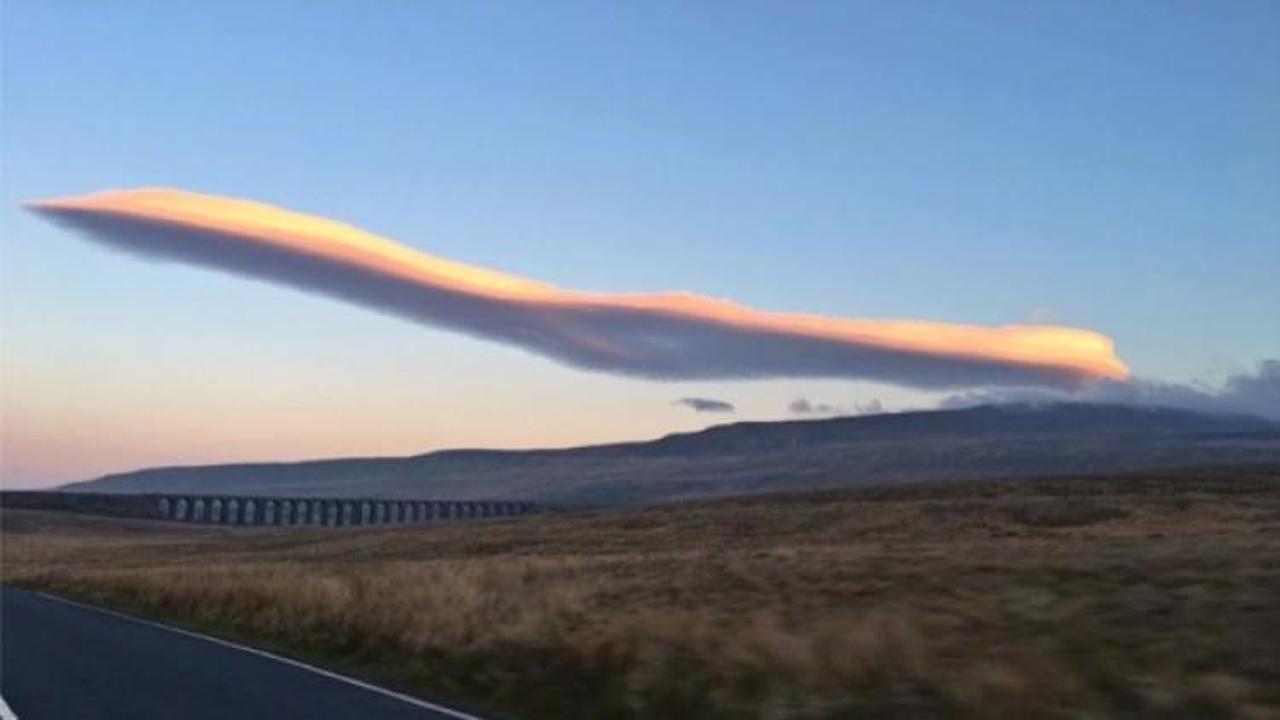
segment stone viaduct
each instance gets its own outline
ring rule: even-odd
[[[533,509],[532,504],[523,502],[366,499],[352,498],[288,498],[256,496],[181,495],[156,495],[156,508],[162,518],[175,521],[228,525],[311,526],[349,526],[431,522],[444,520],[507,517],[525,514]]]
[[[535,506],[529,502],[388,499],[366,498],[313,498],[192,494],[127,494],[45,491],[0,491],[0,505],[9,508],[64,511],[107,516],[228,525],[283,526],[344,526],[431,522],[462,519],[511,517],[531,512]]]

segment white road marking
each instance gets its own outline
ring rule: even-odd
[[[18,720],[16,715],[10,708],[1,695],[0,698],[0,720]]]
[[[459,720],[484,720],[477,716],[387,689],[356,679],[345,676],[293,659],[251,647],[114,611],[39,592],[38,595],[47,599],[120,618],[132,622],[157,628],[206,641],[276,661],[315,673],[319,675],[408,703],[412,705],[444,714]],[[0,698],[0,720],[16,720],[16,716],[4,714],[3,700]]]

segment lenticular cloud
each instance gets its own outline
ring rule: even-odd
[[[338,222],[249,201],[164,189],[104,193],[30,203],[27,207],[100,243],[145,255],[209,267],[330,296],[429,325],[513,345],[579,368],[659,379],[818,377],[877,380],[925,389],[985,385],[1073,387],[1093,379],[1121,379],[1128,375],[1108,338],[1092,331],[1050,326],[986,327],[903,320],[880,321],[764,312],[689,293],[606,294],[575,291],[438,258]]]

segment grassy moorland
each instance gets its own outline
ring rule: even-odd
[[[382,530],[279,530],[206,528],[18,510],[4,512],[0,571],[5,582],[72,596],[279,649],[433,697],[514,718],[1182,718],[1280,718],[1280,468],[1112,477],[950,484],[767,496],[699,503]]]

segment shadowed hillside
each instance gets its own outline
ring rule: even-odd
[[[205,492],[276,495],[490,498],[517,498],[549,503],[622,504],[788,489],[859,486],[973,476],[994,477],[1138,470],[1185,466],[1243,465],[1280,462],[1280,424],[1249,417],[1212,415],[1168,409],[1082,404],[995,406],[804,421],[735,423],[651,441],[548,450],[450,450],[403,458],[370,458],[152,469],[114,475],[68,486],[67,490],[103,492]]]

